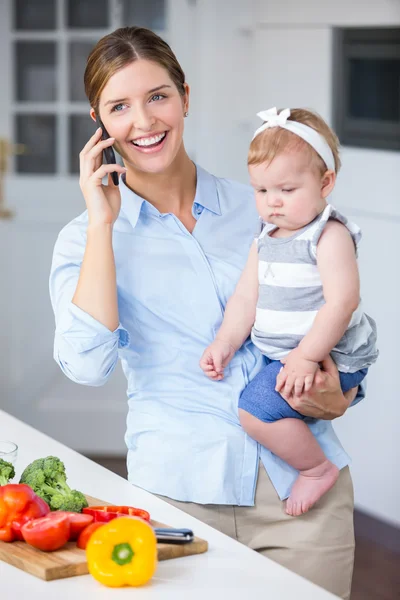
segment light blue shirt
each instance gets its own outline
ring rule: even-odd
[[[243,389],[262,367],[266,360],[249,340],[234,356],[222,381],[214,382],[205,376],[198,364],[204,350],[212,341],[223,319],[224,308],[235,287],[246,261],[258,222],[252,190],[247,186],[213,176],[197,166],[197,186],[192,212],[197,222],[191,235],[174,214],[161,214],[155,207],[135,194],[121,181],[122,207],[113,231],[113,245],[116,264],[120,326],[112,332],[71,302],[77,283],[86,243],[87,212],[76,218],[61,231],[55,246],[50,279],[50,293],[56,320],[54,356],[64,373],[75,382],[95,386],[101,386],[113,372],[119,357],[127,380],[128,411],[126,437],[129,481],[149,491],[182,501],[253,506],[260,457],[281,499],[287,497],[297,474],[295,470],[250,438],[241,428],[238,417],[238,399]],[[329,421],[318,421],[309,425],[327,457],[342,469],[350,460],[338,440]]]

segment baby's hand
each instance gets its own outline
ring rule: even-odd
[[[217,381],[223,379],[223,371],[234,355],[236,351],[234,347],[226,341],[216,339],[213,343],[206,348],[200,360],[200,366],[209,378]]]
[[[307,359],[303,357],[299,347],[290,352],[286,357],[280,360],[285,365],[277,377],[275,390],[278,392],[284,391],[285,395],[290,396],[293,390],[295,396],[300,396],[304,392],[309,391],[313,383],[314,377],[319,367],[318,363]]]

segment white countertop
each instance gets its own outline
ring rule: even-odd
[[[136,600],[161,598],[166,600],[184,597],[190,600],[200,599],[245,600],[246,595],[253,600],[259,598],[273,600],[328,600],[336,597],[216,530],[166,503],[149,493],[132,485],[128,481],[100,466],[67,447],[0,410],[0,440],[14,441],[19,448],[14,482],[18,482],[23,469],[34,459],[50,455],[58,456],[65,464],[69,485],[87,494],[118,505],[134,505],[148,510],[154,519],[176,527],[188,527],[193,529],[196,535],[209,541],[209,551],[203,554],[160,562],[155,575],[149,584],[141,588],[123,588],[113,589],[104,587],[89,575],[74,577],[48,582],[43,581],[5,563],[0,560],[0,595],[2,600],[12,600],[22,598],[29,593],[29,600],[63,599],[86,600],[132,598]]]

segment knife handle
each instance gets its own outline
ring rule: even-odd
[[[188,529],[162,528],[156,528],[154,529],[158,543],[163,543],[178,544],[182,544],[189,543],[193,541],[194,537],[193,530]]]

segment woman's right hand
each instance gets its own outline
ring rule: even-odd
[[[236,351],[234,347],[228,342],[216,338],[213,343],[206,348],[200,360],[200,366],[206,375],[211,379],[217,381],[222,380],[224,375],[223,371],[233,357]]]
[[[116,138],[109,138],[106,140],[101,140],[102,131],[99,127],[84,147],[80,154],[80,186],[84,196],[88,212],[89,225],[105,224],[109,224],[113,225],[119,214],[121,203],[121,199],[119,186],[115,186],[111,178],[111,173],[115,171],[120,174],[126,172],[126,168],[116,164],[103,164],[102,158],[104,148],[112,146]],[[108,174],[108,186],[102,185],[102,179]]]

